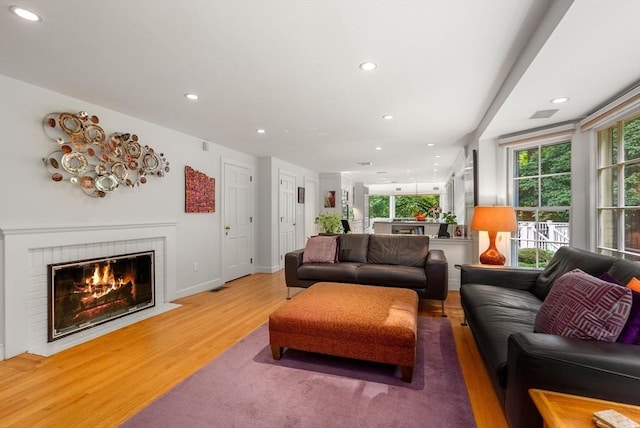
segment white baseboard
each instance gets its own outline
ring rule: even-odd
[[[189,296],[197,293],[219,288],[225,285],[221,278],[217,278],[212,280],[206,281],[202,283],[194,285],[185,289],[176,290],[176,299]]]

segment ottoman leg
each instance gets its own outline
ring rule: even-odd
[[[404,382],[410,383],[412,382],[413,372],[414,368],[412,367],[405,366],[401,366],[402,380]]]
[[[270,347],[271,347],[272,355],[274,360],[280,360],[282,353],[283,348],[275,344],[271,344]]]

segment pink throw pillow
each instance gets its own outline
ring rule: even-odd
[[[577,269],[563,275],[556,280],[536,316],[534,328],[536,332],[586,339],[592,339],[615,342],[625,325],[631,309],[632,299],[632,294],[630,289],[606,282]]]
[[[303,255],[303,263],[336,263],[337,247],[337,240],[338,236],[313,236],[308,239]]]

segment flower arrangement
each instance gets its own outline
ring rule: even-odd
[[[427,216],[435,221],[438,221],[441,213],[442,213],[442,211],[441,207],[437,206],[435,207],[431,207],[427,212]]]

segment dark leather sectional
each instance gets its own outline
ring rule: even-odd
[[[315,283],[324,281],[408,288],[415,290],[421,298],[440,300],[442,304],[442,311],[444,316],[444,305],[448,292],[448,263],[442,250],[429,250],[429,237],[416,235],[360,234],[343,234],[338,236],[338,263],[303,263],[304,248],[285,254],[285,279],[287,287],[308,287]]]
[[[536,314],[556,279],[563,274],[577,268],[595,276],[608,272],[625,285],[632,277],[640,277],[640,263],[592,253],[569,247],[561,247],[544,270],[472,265],[463,265],[461,269],[461,299],[467,321],[499,398],[502,402],[509,425],[513,428],[536,428],[542,426],[542,420],[528,394],[531,387],[633,404],[640,405],[640,346],[563,337],[533,332]]]

